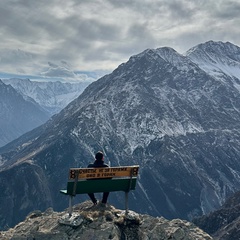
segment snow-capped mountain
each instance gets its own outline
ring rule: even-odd
[[[31,101],[24,99],[22,95],[17,92],[12,86],[6,85],[0,80],[0,147],[12,141],[23,134],[35,128],[44,123],[48,120],[50,116],[35,102],[31,100]]]
[[[57,209],[67,208],[67,198],[58,194],[58,189],[65,188],[68,168],[73,167],[85,167],[93,158],[95,151],[102,150],[105,154],[105,162],[111,162],[111,166],[140,164],[140,174],[137,189],[131,193],[129,204],[131,209],[143,213],[170,218],[181,218],[190,219],[195,216],[211,211],[221,205],[227,197],[240,188],[240,95],[235,83],[240,79],[224,73],[216,76],[205,70],[201,64],[205,55],[209,57],[213,51],[217,57],[218,48],[223,45],[229,46],[229,43],[220,43],[207,42],[203,52],[202,45],[195,46],[187,55],[182,55],[170,48],[148,49],[141,53],[130,58],[128,62],[122,64],[110,74],[89,85],[82,94],[48,122],[30,133],[0,149],[2,165],[0,172],[0,191],[5,192],[9,187],[8,175],[13,171],[15,177],[22,172],[31,172],[31,183],[25,174],[21,184],[26,187],[21,191],[13,189],[4,199],[0,199],[0,206],[4,206],[11,201],[11,206],[19,210],[19,219],[35,208],[42,209],[49,205]],[[122,206],[121,194],[111,193],[109,201],[118,207]],[[239,62],[233,52],[218,55],[220,60],[227,65],[229,56]],[[45,180],[41,190],[39,187],[41,178]],[[0,225],[6,224],[6,219],[0,218]],[[14,224],[14,220],[9,216],[8,224]],[[231,43],[229,49],[240,49]],[[10,213],[1,208],[4,217]],[[192,58],[194,52],[198,61]],[[234,69],[238,71],[238,63]],[[199,50],[202,55],[197,56]],[[12,182],[17,180],[13,177]]]
[[[21,79],[13,78],[11,79],[5,79],[1,80],[6,84],[10,84],[13,87],[20,93],[24,96],[29,98],[29,97],[33,99],[49,113],[52,115],[59,112],[62,109],[69,103],[80,95],[83,91],[91,82],[68,83],[58,81],[56,82],[42,82],[32,81],[28,79]]]
[[[189,57],[192,61],[196,63],[205,71],[209,74],[213,76],[218,77],[223,80],[225,74],[225,78],[229,78],[236,79],[236,87],[240,90],[239,82],[240,76],[240,51],[239,47],[228,42],[227,43],[210,41],[209,42],[201,44],[188,50],[185,55]]]

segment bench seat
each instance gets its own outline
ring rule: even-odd
[[[121,191],[125,192],[125,198],[126,212],[127,214],[128,203],[127,205],[128,198],[128,194],[130,190],[135,190],[136,186],[138,172],[139,166],[135,164],[135,166],[118,167],[104,168],[71,168],[69,172],[69,179],[67,183],[67,189],[61,190],[60,189],[60,193],[70,196],[69,207],[69,215],[73,214],[72,213],[72,199],[75,195],[80,194],[84,194],[106,192],[110,192]]]
[[[83,180],[79,180],[76,185],[76,190],[75,194],[83,194],[92,193],[107,192],[122,191],[126,192],[130,190],[134,190],[136,186],[137,177],[133,177],[129,182],[129,178],[125,178],[105,179]],[[75,182],[73,180],[72,182],[68,182],[67,186],[67,190],[60,190],[60,192],[66,195],[74,195],[74,186]]]

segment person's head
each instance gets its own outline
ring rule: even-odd
[[[95,156],[95,159],[98,161],[103,161],[103,156],[104,156],[102,152],[100,151],[98,151]]]

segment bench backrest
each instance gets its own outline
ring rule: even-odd
[[[69,180],[75,180],[76,177],[76,175],[79,180],[82,179],[92,179],[111,178],[116,178],[136,176],[138,175],[138,172],[139,166],[137,165],[134,166],[125,166],[115,167],[95,168],[70,168],[69,173]]]
[[[89,193],[105,192],[122,191],[127,192],[135,189],[139,167],[138,164],[134,166],[126,166],[103,168],[71,168],[69,172],[69,178],[67,186],[67,191],[63,193],[70,195]]]

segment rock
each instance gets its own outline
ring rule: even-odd
[[[218,239],[225,240],[240,239],[240,228],[239,230],[240,222],[240,203],[239,205],[240,199],[240,193],[238,190],[233,196],[229,197],[226,201],[219,209],[201,217],[193,219],[194,224],[196,225],[212,236],[217,240]]]
[[[29,214],[25,220],[7,231],[0,232],[0,239],[5,240],[65,240],[69,239],[73,240],[78,239],[92,239],[96,240],[100,239],[123,240],[136,240],[159,239],[157,240],[174,239],[189,240],[204,239],[211,240],[211,237],[193,224],[184,220],[176,219],[169,221],[162,217],[157,218],[147,215],[142,215],[130,210],[126,216],[125,211],[117,209],[108,204],[105,206],[99,204],[93,207],[90,201],[85,202],[74,206],[72,215],[70,217],[67,211],[61,212],[55,212],[49,209],[42,213],[38,211]]]

